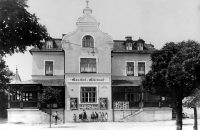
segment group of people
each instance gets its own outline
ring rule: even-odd
[[[95,111],[91,113],[90,118],[91,120],[90,121],[95,121],[99,121],[103,122],[108,120],[108,113],[107,112],[103,113],[105,112],[100,112],[98,113]],[[82,110],[84,111],[80,114],[79,115],[79,120],[83,121],[89,121],[89,120],[88,119],[88,118],[87,114],[85,110]],[[77,121],[76,116],[76,114],[75,113],[73,119],[74,117],[74,122],[76,122]]]
[[[108,113],[107,112],[103,113],[105,112],[99,112],[99,114],[96,112],[92,112],[91,117],[91,121],[103,121],[101,122],[106,121],[108,120]]]

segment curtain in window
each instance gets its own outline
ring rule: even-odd
[[[138,65],[138,76],[144,76],[145,74],[145,63],[143,62],[139,62]]]
[[[45,75],[50,76],[54,75],[53,74],[53,61],[45,61]]]
[[[81,58],[80,67],[81,74],[82,73],[95,73],[96,71],[96,59],[94,58]]]
[[[127,70],[126,73],[127,71],[127,76],[134,76],[134,62],[127,62]]]

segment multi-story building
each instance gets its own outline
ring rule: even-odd
[[[20,88],[9,99],[8,121],[12,122],[14,117],[19,119],[32,116],[32,119],[39,121],[45,117],[37,116],[38,114],[42,115],[40,111],[47,107],[45,104],[41,104],[40,99],[40,90],[45,87],[50,86],[62,91],[61,95],[63,97],[59,103],[53,105],[54,110],[58,111],[62,117],[64,122],[68,122],[73,121],[75,116],[78,118],[83,111],[86,111],[89,122],[92,113],[95,112],[99,114],[103,113],[108,115],[108,121],[127,121],[125,120],[134,121],[161,120],[166,120],[171,119],[171,109],[161,109],[160,97],[153,96],[143,91],[141,84],[142,78],[150,69],[151,64],[150,55],[155,50],[152,44],[146,44],[143,39],[133,40],[130,36],[123,40],[113,40],[110,35],[101,31],[99,28],[99,23],[92,15],[92,11],[88,6],[83,10],[83,14],[76,23],[77,29],[73,32],[62,36],[62,39],[55,39],[45,42],[42,49],[34,48],[30,50],[32,57],[32,80],[25,82],[12,82],[10,86],[13,88]],[[32,85],[32,89],[37,87],[34,92],[26,88],[31,88]],[[143,109],[146,107],[153,107],[157,109]],[[17,97],[18,94],[18,99],[13,101],[13,97]]]

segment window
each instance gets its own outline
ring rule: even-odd
[[[97,101],[97,94],[96,90],[97,92],[96,87],[81,87],[80,96],[80,102],[83,103],[96,103]]]
[[[129,76],[134,76],[134,62],[126,62],[126,75]]]
[[[93,37],[92,37],[88,35],[87,35],[83,37],[82,42],[82,47],[87,48],[94,48],[94,41]]]
[[[133,49],[132,45],[134,44],[131,43],[126,43],[126,50],[132,50]]]
[[[138,62],[138,76],[144,76],[145,74],[145,62]]]
[[[45,61],[45,75],[48,76],[53,76],[53,61]]]
[[[96,73],[96,58],[81,58],[80,61],[80,72],[83,73]]]
[[[53,48],[53,42],[51,41],[47,41],[46,44],[46,48],[50,49]]]
[[[33,94],[30,92],[23,92],[23,101],[32,101],[33,99]]]
[[[11,100],[14,101],[20,101],[20,91],[15,91],[12,93]]]
[[[143,43],[138,43],[138,48],[137,46],[138,50],[143,50]]]

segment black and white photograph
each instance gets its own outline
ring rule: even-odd
[[[197,130],[200,126],[200,14],[200,0],[0,0],[0,130],[10,130],[14,129],[21,130],[128,130]]]

